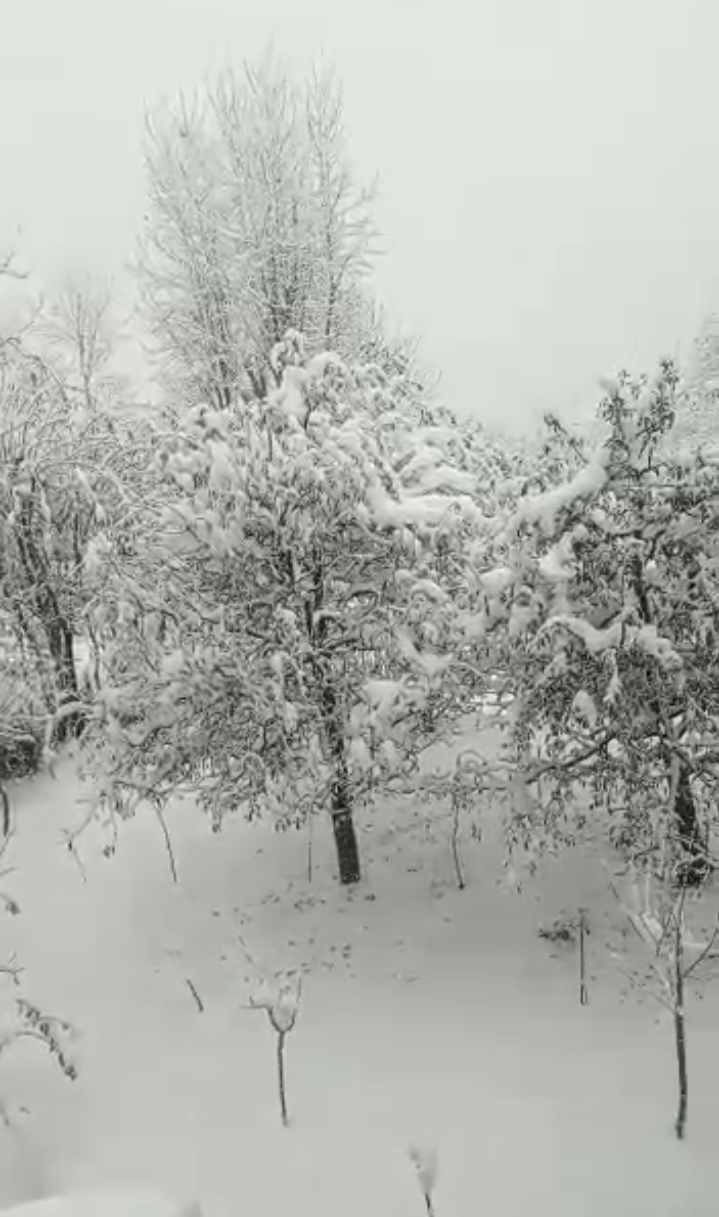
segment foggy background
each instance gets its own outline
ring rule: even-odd
[[[123,275],[143,213],[142,121],[146,105],[201,83],[207,73],[261,54],[270,41],[302,69],[319,56],[335,66],[345,86],[347,135],[359,176],[379,175],[378,220],[386,253],[377,271],[379,294],[406,329],[420,336],[426,359],[442,375],[441,394],[452,408],[516,430],[550,407],[576,418],[597,398],[596,379],[620,368],[650,372],[661,354],[680,354],[708,310],[719,304],[719,88],[716,77],[719,11],[715,0],[341,0],[2,0],[0,39],[0,249],[14,248],[38,281],[52,287],[68,272]]]

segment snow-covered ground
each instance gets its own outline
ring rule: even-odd
[[[308,879],[308,833],[282,835],[232,819],[217,837],[190,804],[177,804],[168,816],[181,882],[171,884],[162,832],[152,813],[122,826],[114,858],[102,856],[107,837],[94,829],[78,843],[85,874],[63,844],[63,831],[82,820],[81,790],[67,761],[54,779],[44,775],[12,789],[18,832],[10,860],[19,870],[2,882],[20,901],[23,915],[0,922],[7,951],[17,950],[28,997],[78,1026],[79,1081],[69,1084],[36,1045],[16,1047],[2,1057],[1,1096],[31,1109],[14,1128],[0,1130],[0,1203],[7,1205],[76,1188],[151,1188],[201,1201],[205,1216],[420,1217],[425,1207],[406,1152],[412,1141],[436,1146],[441,1163],[434,1204],[437,1217],[475,1217],[479,1214],[709,1216],[719,1203],[719,989],[690,1004],[691,1102],[687,1143],[673,1139],[675,1084],[671,1029],[659,1007],[631,992],[606,947],[623,941],[600,861],[590,854],[553,860],[519,895],[497,884],[499,861],[490,830],[482,843],[464,839],[465,891],[455,885],[448,814],[437,805],[377,809],[361,832],[366,878],[356,891],[340,890],[335,882],[329,831],[319,822],[313,832],[313,876]],[[290,1128],[282,1129],[277,1108],[273,1035],[264,1013],[246,1008],[257,981],[238,940],[238,931],[261,969],[304,971],[301,1014],[287,1042]],[[590,1005],[578,1004],[575,949],[541,941],[536,930],[583,904],[589,906]],[[200,1013],[189,981],[205,1006]]]

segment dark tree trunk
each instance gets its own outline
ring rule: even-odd
[[[343,713],[338,696],[331,661],[315,654],[313,664],[323,722],[333,770],[330,805],[340,881],[343,885],[358,883],[361,877],[361,870],[356,832],[353,817],[350,776],[347,760]],[[318,614],[324,599],[324,591],[321,554],[316,554],[313,574],[313,596],[305,602],[306,627],[308,635],[314,645],[321,649],[326,641],[327,620]]]
[[[676,880],[681,886],[698,887],[706,881],[710,870],[688,771],[683,765],[679,771],[674,807],[676,828],[680,855],[679,870]]]
[[[361,872],[357,839],[351,810],[338,811],[333,809],[332,820],[334,837],[339,871],[340,881],[343,885],[347,885],[359,882],[361,876]]]
[[[351,805],[349,776],[345,750],[345,742],[336,702],[336,696],[332,685],[326,685],[323,694],[323,706],[326,726],[334,768],[334,774],[331,792],[331,812],[340,881],[343,885],[359,882],[361,874],[358,846]]]
[[[54,735],[55,743],[63,743],[82,734],[86,721],[86,714],[80,707],[63,713],[66,707],[79,701],[79,693],[74,654],[74,643],[72,630],[64,619],[59,616],[46,623],[46,632],[54,670],[58,696],[58,709],[60,713],[56,725]]]

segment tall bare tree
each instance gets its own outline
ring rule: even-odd
[[[262,397],[272,380],[270,352],[290,329],[303,333],[309,351],[331,348],[346,358],[354,358],[376,328],[377,316],[367,305],[366,277],[375,252],[371,210],[372,192],[356,185],[347,156],[341,90],[333,74],[316,72],[305,82],[295,80],[283,64],[269,55],[256,66],[246,64],[241,73],[226,73],[193,100],[185,98],[148,119],[146,153],[149,195],[146,222],[137,264],[145,307],[171,380],[190,396],[227,408],[234,400]]]

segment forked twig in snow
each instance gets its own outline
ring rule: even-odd
[[[302,981],[300,977],[294,986],[286,983],[280,986],[278,990],[258,999],[251,998],[248,1008],[255,1010],[264,1010],[276,1035],[276,1057],[279,1101],[281,1120],[284,1127],[288,1127],[289,1121],[287,1098],[285,1060],[285,1048],[287,1035],[294,1028],[299,1011]]]

